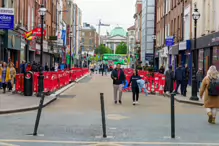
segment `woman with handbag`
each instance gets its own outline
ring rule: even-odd
[[[9,81],[10,82],[11,81],[10,70],[10,69],[11,68],[7,67],[7,63],[5,62],[4,61],[3,66],[0,70],[0,82],[2,82],[3,92],[4,94],[6,92],[6,88]]]
[[[9,91],[13,91],[12,90],[14,86],[14,83],[16,75],[16,69],[14,68],[14,64],[11,62],[9,66],[10,70],[11,81],[8,83],[8,87]]]

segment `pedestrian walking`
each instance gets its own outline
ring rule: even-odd
[[[201,68],[200,67],[196,74],[197,86],[197,91],[199,91],[201,84],[201,83],[203,79],[203,72]]]
[[[184,78],[183,76],[183,81],[182,85],[183,87],[183,91],[182,95],[186,97],[187,87],[190,76],[190,72],[187,64],[186,63],[183,73],[185,76]]]
[[[179,85],[181,89],[181,93],[183,96],[183,86],[182,82],[184,77],[185,77],[185,73],[183,69],[181,64],[179,64],[179,65],[175,72],[175,78],[177,85],[175,91],[176,94],[180,94],[178,92]]]
[[[3,66],[0,71],[0,82],[2,82],[3,92],[4,94],[6,92],[6,88],[9,81],[10,82],[11,81],[10,70],[10,69],[11,68],[7,67],[7,63],[5,62],[4,61]]]
[[[138,73],[138,70],[135,70],[133,74],[130,79],[129,85],[128,85],[129,87],[131,83],[132,93],[133,105],[134,105],[138,104],[139,96],[139,87],[137,81],[138,80],[142,79],[141,78]]]
[[[164,74],[165,70],[164,65],[165,64],[161,65],[160,70],[159,68],[159,73]]]
[[[16,76],[16,69],[14,68],[14,64],[11,62],[9,66],[10,70],[11,81],[9,82],[8,83],[8,90],[11,91],[12,91],[13,87],[14,87],[14,83]]]
[[[44,69],[44,70],[48,72],[49,70],[48,62],[47,64],[46,62]]]
[[[165,76],[166,80],[165,81],[164,92],[167,92],[172,93],[174,89],[174,73],[172,69],[172,66],[169,66],[169,69],[165,72]]]
[[[20,66],[20,69],[21,73],[25,73],[26,71],[26,62],[27,61],[23,60]]]
[[[219,107],[219,94],[212,96],[212,91],[218,93],[219,93],[216,89],[218,89],[219,87],[219,79],[218,72],[215,66],[210,66],[209,70],[207,71],[207,75],[205,77],[202,82],[202,85],[200,91],[200,97],[203,98],[204,98],[204,106],[206,109],[208,117],[208,122],[212,124],[215,124],[215,122],[217,111]],[[212,85],[213,82],[213,87]]]
[[[125,75],[122,69],[121,68],[121,64],[117,64],[117,67],[112,71],[111,76],[111,77],[113,81],[114,98],[115,105],[116,103],[117,105],[117,94],[119,91],[119,103],[122,104],[122,90],[126,79]]]

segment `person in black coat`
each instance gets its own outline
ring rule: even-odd
[[[132,87],[132,93],[133,101],[133,105],[138,104],[139,94],[139,88],[137,83],[137,79],[138,80],[142,78],[138,75],[138,70],[135,70],[132,76],[131,77],[129,84],[129,87],[131,83]]]
[[[165,79],[166,77],[165,83],[164,92],[168,92],[167,91],[170,93],[174,92],[173,91],[174,85],[174,72],[172,70],[172,66],[169,66],[169,71],[168,69],[165,73]]]
[[[177,69],[176,68],[175,75],[175,79],[177,83],[177,88],[176,86],[175,93],[178,94],[179,94],[178,91],[179,85],[181,88],[181,94],[183,95],[184,92],[183,87],[183,80],[185,77],[185,70],[183,69],[181,63]]]

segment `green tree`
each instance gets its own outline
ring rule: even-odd
[[[127,54],[127,47],[126,43],[122,42],[117,46],[116,50],[116,54]]]
[[[112,54],[112,50],[110,48],[106,47],[102,44],[97,48],[95,50],[95,54],[101,54],[99,55],[106,54]]]

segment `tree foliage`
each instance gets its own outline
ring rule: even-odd
[[[97,48],[95,50],[95,54],[101,54],[99,55],[106,54],[112,54],[113,52],[111,49],[102,44]]]
[[[117,46],[116,50],[116,54],[127,54],[127,47],[126,43],[122,42]]]

